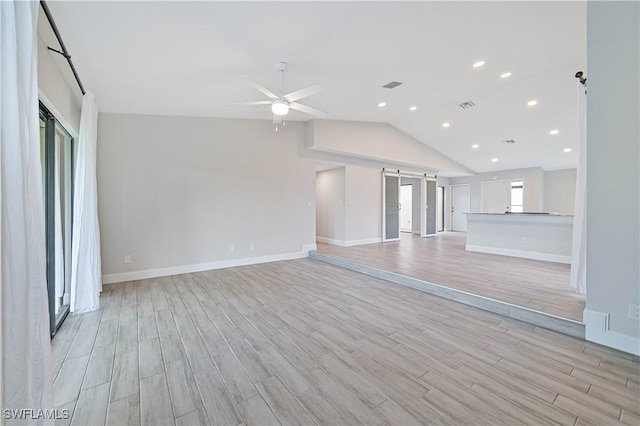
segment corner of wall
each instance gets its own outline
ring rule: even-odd
[[[640,337],[636,336],[630,336],[609,330],[609,320],[610,314],[591,310],[585,309],[583,313],[583,321],[585,324],[585,336],[586,340],[636,355],[640,356]]]

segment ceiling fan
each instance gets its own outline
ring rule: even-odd
[[[275,93],[255,81],[251,81],[255,88],[269,98],[269,100],[238,103],[232,105],[271,105],[271,110],[273,113],[273,120],[277,130],[277,124],[284,122],[284,117],[288,114],[290,109],[297,110],[307,114],[321,117],[327,114],[322,111],[297,102],[299,100],[322,92],[320,85],[315,85],[284,94],[283,89],[283,76],[284,72],[287,68],[287,63],[283,61],[275,64],[275,68],[279,73],[279,78],[280,82],[279,91]]]

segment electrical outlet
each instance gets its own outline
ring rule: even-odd
[[[639,320],[640,320],[640,306],[635,304],[629,304],[629,313],[628,315],[630,319]]]
[[[523,236],[522,238],[521,236],[521,243],[522,245],[526,245],[527,243],[527,238]]]
[[[229,247],[229,251],[233,253],[234,251],[235,253],[235,247],[234,245],[230,245]]]
[[[253,251],[255,250],[255,243],[251,243],[250,246],[250,250]]]
[[[124,264],[131,264],[132,262],[132,256],[130,254],[124,255],[123,261],[124,259]]]

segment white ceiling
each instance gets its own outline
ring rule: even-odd
[[[266,99],[239,76],[247,75],[271,89],[277,90],[276,62],[286,60],[285,92],[319,83],[325,91],[302,102],[328,112],[329,119],[387,122],[476,172],[482,172],[539,166],[547,170],[575,167],[577,163],[577,102],[575,72],[586,68],[586,2],[140,2],[49,2],[50,8],[85,87],[95,93],[101,111],[135,113],[272,119],[268,107],[231,107],[231,103]],[[288,120],[307,120],[312,117],[293,111]],[[380,87],[394,79],[404,84],[391,90]],[[458,104],[471,99],[477,106],[468,110],[461,109]],[[487,64],[474,70],[472,64],[483,59]],[[525,105],[529,99],[539,100],[534,108]],[[511,78],[499,79],[500,73],[511,71]],[[551,128],[561,131],[557,136],[549,136]],[[565,154],[562,148],[573,148],[573,153]],[[444,121],[452,123],[446,130],[441,125]],[[388,104],[384,109],[377,106],[383,100]],[[419,107],[414,113],[407,109],[412,105]],[[500,141],[514,139],[514,146]]]

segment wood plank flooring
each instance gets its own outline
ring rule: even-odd
[[[433,238],[423,238],[410,234],[402,233],[400,242],[393,242],[347,247],[318,243],[318,252],[347,259],[362,264],[463,291],[581,322],[585,303],[585,296],[578,294],[569,285],[570,265],[482,253],[469,252],[464,249],[466,238],[466,233],[444,232]]]
[[[99,311],[69,317],[53,340],[56,405],[71,412],[70,424],[226,425],[391,424],[453,425],[458,424],[563,424],[638,424],[640,413],[640,366],[633,356],[439,298],[309,259],[302,259],[131,282],[105,286]]]

